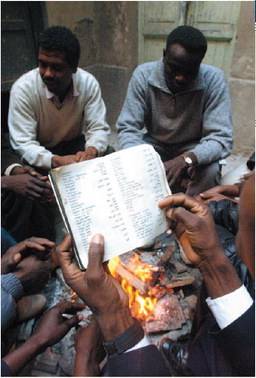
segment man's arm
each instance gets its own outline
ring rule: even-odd
[[[5,356],[2,361],[5,369],[9,369],[9,373],[16,376],[17,374],[22,368],[27,363],[38,354],[43,352],[47,347],[53,345],[57,342],[62,339],[69,330],[78,323],[80,319],[78,315],[73,315],[69,320],[62,316],[65,313],[75,314],[77,310],[81,310],[84,306],[80,304],[74,304],[67,302],[60,302],[44,314],[40,322],[32,336],[24,343],[16,349]]]
[[[224,158],[229,155],[232,147],[232,129],[231,106],[229,91],[222,72],[218,71],[210,81],[209,85],[206,92],[205,110],[204,111],[202,125],[202,137],[199,143],[195,148],[191,150],[195,155],[199,164],[208,164],[214,161]]]
[[[143,144],[143,131],[145,119],[147,111],[146,98],[147,84],[144,79],[139,67],[134,71],[134,72],[130,81],[128,87],[126,98],[121,112],[117,121],[116,127],[118,134],[118,138],[121,149]]]
[[[14,84],[10,96],[10,101],[8,118],[8,122],[10,137],[10,143],[15,152],[17,152],[22,159],[27,161],[31,165],[39,168],[50,169],[51,165],[52,153],[42,146],[40,144],[37,140],[37,129],[38,123],[33,105],[32,94],[27,93],[26,89],[20,86]]]
[[[84,114],[83,128],[83,132],[85,136],[86,143],[85,150],[90,147],[94,147],[97,151],[99,156],[103,154],[107,148],[108,144],[108,140],[110,132],[110,128],[106,121],[106,110],[104,102],[102,98],[100,87],[96,79],[94,78],[90,80],[88,88],[88,94],[89,98],[85,105]]]
[[[1,331],[3,332],[11,325],[15,318],[16,314],[16,301],[22,297],[23,293],[23,288],[21,282],[14,274],[10,273],[8,274],[1,275]]]

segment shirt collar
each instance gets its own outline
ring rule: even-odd
[[[152,71],[151,75],[149,77],[149,82],[151,85],[156,87],[169,94],[173,94],[172,93],[167,86],[166,83],[164,76],[164,66],[163,61],[162,59],[157,62],[157,64],[156,69]],[[204,89],[204,86],[202,78],[201,69],[201,65],[199,71],[199,72],[196,78],[185,91],[183,91],[176,94],[180,94],[192,91],[201,90],[199,89]]]
[[[75,75],[77,74],[72,74],[72,96],[75,97],[79,96],[80,94],[77,87],[76,77]],[[43,83],[45,91],[46,98],[49,99],[54,99],[52,98],[56,97],[54,93],[50,92],[45,84]]]

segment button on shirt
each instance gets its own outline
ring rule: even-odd
[[[101,94],[100,86],[95,78],[89,73],[79,68],[76,73],[72,75],[72,85],[70,90],[61,104],[59,99],[47,89],[40,76],[38,67],[20,77],[14,84],[11,91],[8,121],[10,136],[10,141],[13,149],[27,162],[31,165],[41,168],[47,169],[51,169],[51,161],[53,154],[47,149],[53,147],[62,142],[67,142],[84,133],[86,141],[85,148],[92,146],[96,148],[100,155],[104,153],[108,144],[108,137],[110,133],[110,128],[105,119],[106,115],[106,109]]]

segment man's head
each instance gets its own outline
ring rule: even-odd
[[[79,42],[75,35],[70,30],[65,27],[59,26],[53,26],[42,32],[39,38],[39,48],[38,57],[40,74],[48,89],[55,94],[60,96],[65,95],[71,84],[72,80],[72,73],[75,73],[77,68],[80,56],[80,47]]]
[[[196,77],[198,73],[200,64],[207,50],[207,42],[205,37],[199,30],[192,27],[184,25],[177,28],[172,31],[167,38],[166,44],[166,48],[163,55],[164,57],[163,61],[164,65],[164,73],[167,86],[174,93],[187,89],[186,88]]]
[[[237,248],[239,255],[248,268],[254,278],[255,272],[255,171],[244,183],[241,191],[240,200],[239,223],[239,227],[238,232],[236,238],[236,242]]]

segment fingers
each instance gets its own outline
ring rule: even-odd
[[[173,209],[171,209],[167,210],[166,214],[167,218],[171,220],[176,222],[177,226],[175,230],[177,236],[184,232],[184,227],[187,229],[191,229],[198,221],[198,216],[190,213],[190,212],[181,207]],[[183,227],[181,225],[185,226]]]
[[[81,317],[80,319],[79,315],[75,315],[69,319],[65,320],[65,325],[69,328],[71,328],[76,325],[81,321]]]
[[[22,254],[20,253],[15,253],[15,256],[14,254],[12,263],[15,265],[17,265],[22,259]]]
[[[91,277],[97,277],[103,274],[104,272],[102,262],[103,262],[104,252],[104,239],[102,235],[100,234],[95,234],[91,240],[89,248],[88,259],[88,264],[87,271],[86,273],[88,278]]]
[[[84,309],[85,307],[85,305],[80,303],[74,303],[66,301],[63,301],[59,303],[55,306],[59,308],[60,313],[66,313],[73,314]]]
[[[52,248],[56,245],[55,244],[54,242],[49,240],[49,239],[37,237],[32,237],[27,240],[34,242],[35,242],[42,245],[47,246],[51,248]]]
[[[194,198],[184,194],[183,193],[179,193],[179,194],[172,195],[167,197],[159,202],[159,207],[162,209],[169,207],[183,207],[189,211],[193,213],[197,213],[202,210],[202,208],[203,204],[199,202]]]

